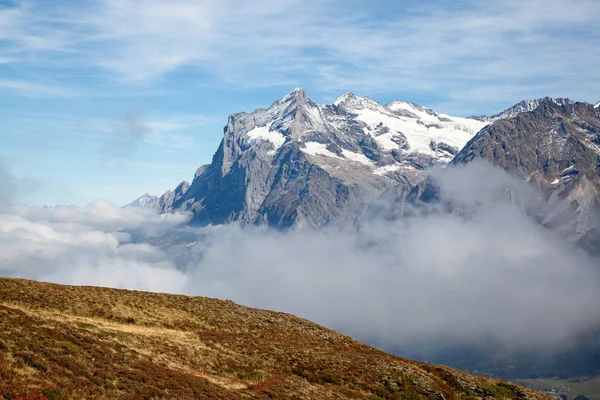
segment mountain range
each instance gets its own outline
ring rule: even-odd
[[[460,166],[482,159],[536,185],[545,197],[563,205],[549,215],[533,209],[530,213],[546,226],[560,229],[571,240],[594,252],[598,251],[600,240],[596,215],[600,205],[600,103],[593,105],[564,98],[544,98],[522,101],[494,116],[454,117],[399,99],[384,105],[369,98],[346,93],[331,104],[318,104],[309,99],[303,89],[294,89],[267,108],[229,115],[222,140],[211,162],[198,168],[191,183],[182,182],[175,189],[157,197],[146,194],[128,206],[155,208],[160,212],[183,211],[193,214],[191,222],[197,225],[217,225],[231,222],[269,226],[275,228],[316,228],[351,225],[360,220],[373,203],[394,193],[402,197],[401,201],[439,201],[432,181],[425,178],[425,170],[435,166]]]
[[[487,122],[471,118],[459,118],[441,114],[415,104],[399,101],[383,105],[369,98],[347,93],[331,104],[320,105],[309,99],[303,90],[295,89],[265,109],[259,109],[251,113],[238,113],[230,116],[221,143],[210,164],[199,167],[191,184],[185,182],[158,198],[144,198],[133,202],[165,212],[176,210],[193,212],[195,224],[220,224],[235,221],[245,224],[265,224],[277,228],[300,227],[319,227],[352,223],[385,189],[399,184],[412,185],[419,181],[423,170],[433,165],[445,165]]]

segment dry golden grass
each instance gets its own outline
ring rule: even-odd
[[[291,315],[243,307],[232,302],[212,299],[91,287],[75,287],[21,280],[0,278],[0,399],[102,399],[113,398],[136,399],[243,399],[247,398],[296,399],[544,399],[543,395],[517,386],[456,371],[449,368],[407,360],[387,354],[335,332]]]

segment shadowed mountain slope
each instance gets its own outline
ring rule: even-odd
[[[538,107],[531,111],[518,114],[514,117],[497,121],[483,129],[452,159],[451,165],[463,165],[477,159],[483,159],[538,186],[541,192],[550,200],[558,200],[564,204],[564,208],[542,218],[540,222],[546,226],[564,232],[568,237],[593,253],[597,253],[600,248],[600,234],[598,233],[600,209],[600,112],[592,104],[567,102],[561,105],[549,99],[540,103]]]

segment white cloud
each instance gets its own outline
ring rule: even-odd
[[[188,217],[183,215],[156,215],[151,210],[135,209],[123,209],[98,200],[86,207],[61,206],[41,208],[37,207],[17,206],[0,214],[0,242],[1,262],[0,273],[5,276],[19,276],[65,283],[97,285],[171,292],[181,292],[186,282],[185,273],[181,272],[162,250],[146,244],[131,243],[131,236],[123,230],[141,230],[146,237],[150,237],[187,221]]]
[[[60,226],[71,223],[76,223],[86,227],[91,227],[105,231],[111,232],[129,229],[156,227],[171,228],[187,221],[188,217],[182,214],[171,214],[157,215],[150,209],[126,209],[116,206],[104,201],[96,201],[84,207],[69,206],[35,207],[18,205],[14,206],[14,212],[21,217],[33,221],[42,221]]]

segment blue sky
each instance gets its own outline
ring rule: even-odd
[[[596,0],[407,1],[263,0],[250,1],[233,0],[0,0],[0,160],[18,182],[17,201],[42,205],[73,203],[79,205],[101,198],[121,205],[146,192],[159,194],[185,179],[190,180],[197,166],[209,162],[218,145],[228,114],[267,106],[293,88],[302,86],[316,102],[330,102],[348,90],[384,102],[399,98],[455,115],[493,114],[523,99],[553,96],[591,102],[600,101],[600,3]]]

